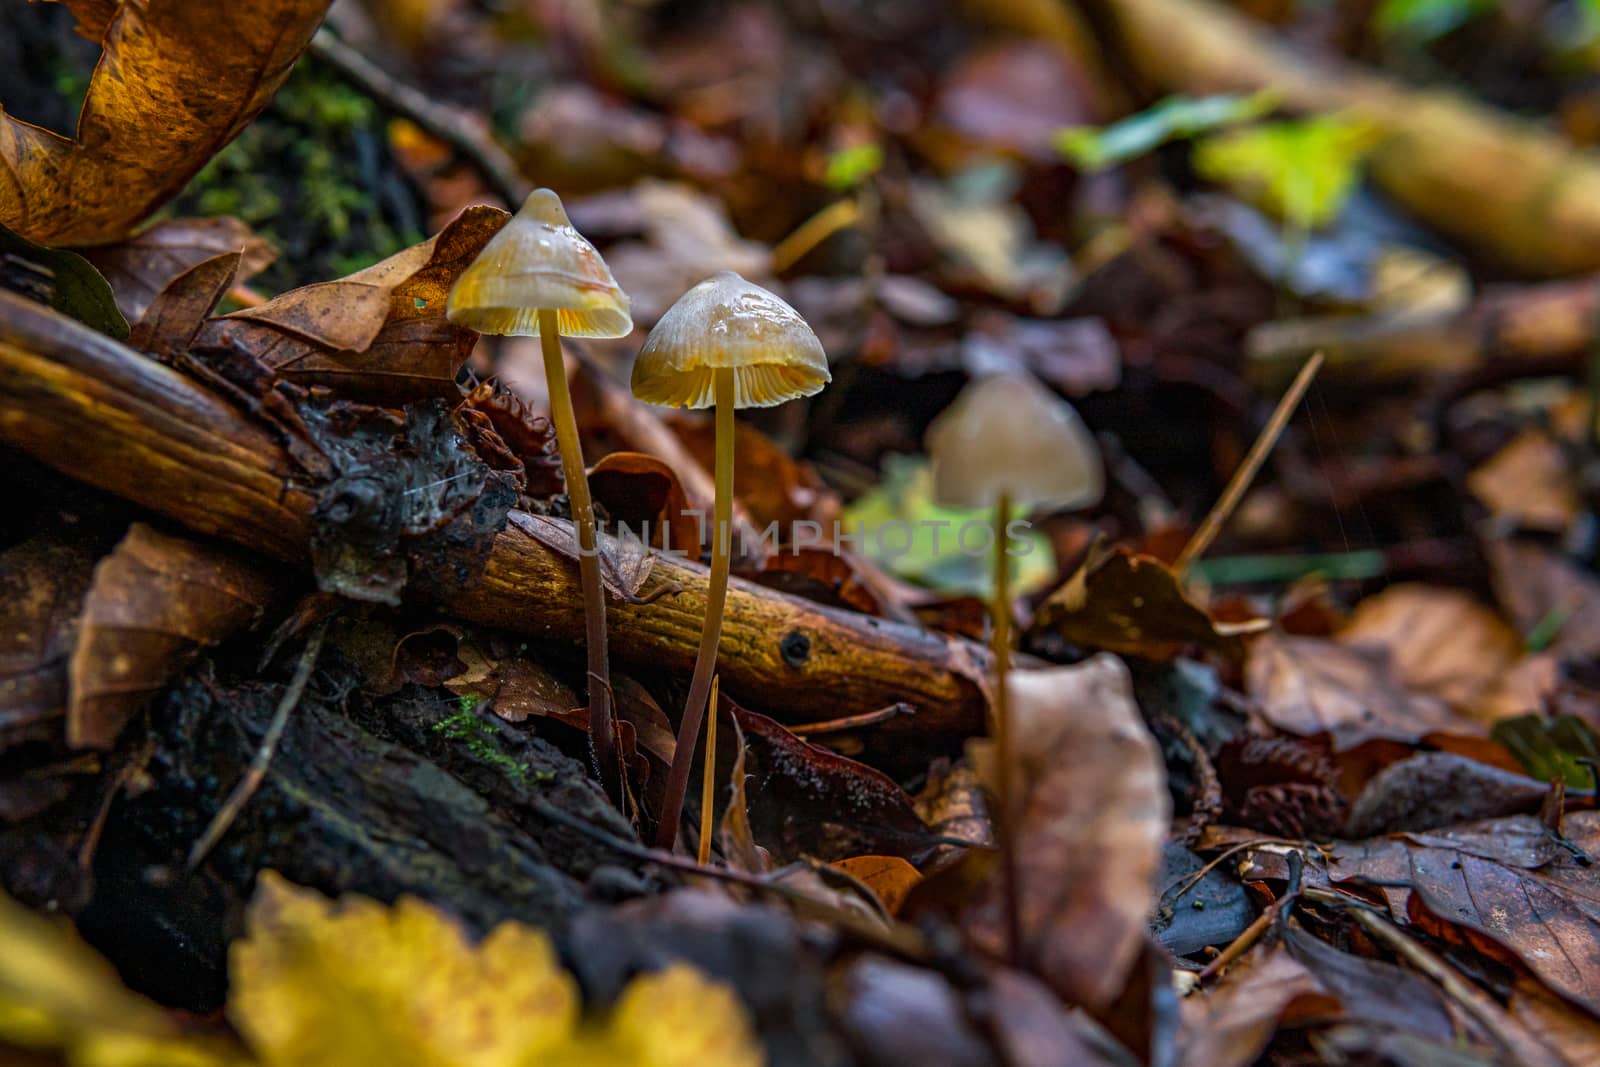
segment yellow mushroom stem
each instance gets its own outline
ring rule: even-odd
[[[710,691],[722,625],[730,565],[731,518],[733,498],[735,439],[735,369],[725,367],[714,370],[713,387],[715,426],[714,498],[711,566],[702,636],[679,729],[673,759],[666,782],[663,808],[657,834],[657,846],[670,851],[675,840],[687,788],[693,754]]]
[[[703,866],[709,864],[713,827],[717,725],[719,716],[717,676],[714,674],[709,699],[709,717],[707,721],[702,787],[700,831],[698,847],[698,862]]]
[[[556,310],[540,309],[538,313],[540,338],[549,395],[552,425],[555,431],[579,545],[579,569],[585,612],[589,708],[589,732],[591,747],[604,790],[613,803],[621,802],[621,774],[616,761],[604,596],[600,572],[595,521],[575,415],[566,376]]]
[[[996,819],[1007,944],[1007,960],[1014,965],[1018,962],[1021,942],[1020,899],[1017,865],[1017,833],[1019,829],[1015,800],[1013,736],[1008,697],[1008,678],[1010,659],[1011,607],[1009,588],[1010,568],[1006,545],[1011,506],[1009,493],[1002,491],[996,503],[994,519],[995,529],[993,591],[991,607],[992,633],[992,653],[995,669],[993,730],[996,766],[996,800],[1000,817]]]

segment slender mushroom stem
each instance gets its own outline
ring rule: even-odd
[[[714,675],[709,700],[709,716],[707,722],[702,787],[700,832],[698,848],[698,862],[703,866],[709,864],[712,834],[715,786],[716,740],[718,717],[718,677]]]
[[[673,760],[667,777],[663,809],[657,835],[658,847],[670,851],[676,838],[695,747],[710,690],[722,624],[730,566],[731,515],[733,498],[735,440],[735,371],[731,368],[717,368],[714,373],[715,445],[714,479],[715,483],[711,566],[702,636],[677,737]]]
[[[1013,965],[1018,964],[1021,942],[1020,889],[1017,866],[1017,833],[1019,829],[1015,806],[1013,734],[1010,719],[1008,688],[1011,619],[1009,558],[1006,551],[1006,531],[1009,524],[1011,505],[1009,493],[1002,490],[996,504],[994,520],[995,530],[992,618],[992,652],[996,674],[994,686],[994,735],[997,766],[998,842],[1007,943],[1006,948],[1007,960]]]
[[[604,595],[597,546],[596,526],[583,456],[561,348],[557,312],[549,309],[538,310],[539,329],[553,425],[562,462],[567,493],[578,535],[580,580],[584,599],[587,654],[590,744],[604,790],[613,803],[621,804],[620,773],[616,762]]]

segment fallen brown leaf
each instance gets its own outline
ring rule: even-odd
[[[1247,690],[1269,725],[1305,737],[1328,735],[1336,752],[1348,750],[1372,739],[1387,739],[1414,743],[1431,732],[1481,732],[1481,726],[1453,712],[1440,698],[1411,691],[1396,680],[1383,651],[1358,648],[1321,638],[1288,636],[1274,631],[1253,641],[1245,673]]]
[[[6,624],[0,627],[0,750],[23,741],[59,737],[59,721],[66,709],[66,664],[71,652],[77,618],[98,554],[94,545],[83,540],[43,533],[0,551],[0,603],[5,605]]]
[[[835,861],[834,866],[867,886],[878,896],[888,914],[895,915],[910,891],[922,879],[922,875],[906,860],[898,856],[864,855]]]
[[[1191,995],[1182,1003],[1181,1062],[1213,1067],[1244,1067],[1255,1062],[1287,1016],[1334,1015],[1338,1002],[1325,991],[1309,969],[1280,943],[1255,951],[1229,969],[1215,989]]]
[[[108,749],[133,715],[166,686],[193,653],[256,621],[274,597],[273,575],[228,550],[197,541],[166,535],[137,522],[114,551],[98,563],[83,609],[78,638],[68,668],[67,740],[72,747]]]
[[[205,321],[235,282],[242,257],[239,252],[229,252],[203,261],[181,274],[157,295],[140,321],[130,331],[129,344],[135,347],[161,356],[186,350]]]
[[[910,797],[894,781],[880,771],[802,740],[775,720],[730,704],[748,747],[750,817],[756,833],[765,846],[787,861],[804,855],[830,860],[867,853],[913,857],[930,847],[931,833],[916,813]]]
[[[1176,575],[1165,564],[1151,557],[1138,555],[1119,545],[1092,551],[1078,571],[1040,606],[1026,636],[1031,643],[1052,635],[1083,647],[1160,661],[1171,660],[1191,645],[1207,648],[1233,660],[1243,657],[1243,636],[1263,631],[1268,624],[1264,618],[1231,623],[1215,620],[1186,595]]]
[[[271,245],[238,219],[228,216],[209,218],[181,218],[161,221],[122,241],[84,250],[84,254],[103,274],[112,287],[119,308],[130,323],[138,324],[158,295],[181,276],[205,261],[234,252],[241,255],[235,283],[243,283],[268,266],[277,256]]]
[[[1127,668],[1113,656],[1099,655],[1075,667],[1013,672],[1010,679],[1019,819],[1015,837],[1020,884],[1023,962],[1070,1002],[1101,1010],[1121,992],[1126,975],[1143,948],[1146,918],[1154,904],[1154,884],[1171,809],[1160,750],[1144,724],[1134,700]],[[997,958],[1004,954],[1004,920],[998,882],[992,879],[961,917],[966,934]],[[995,782],[991,741],[972,742],[982,778]]]
[[[120,4],[104,26],[102,55],[89,84],[74,140],[15,119],[0,111],[0,221],[29,239],[53,245],[90,245],[116,240],[176,192],[267,105],[320,24],[330,0],[266,0],[246,5],[180,3]]]
[[[593,497],[613,522],[624,524],[635,533],[643,536],[652,547],[683,553],[689,558],[699,560],[702,548],[701,525],[709,527],[710,519],[702,510],[698,516],[689,514],[692,506],[675,472],[664,460],[643,453],[622,451],[608,454],[589,471],[588,478]]]
[[[1328,873],[1335,882],[1366,879],[1409,882],[1411,910],[1420,907],[1435,919],[1462,928],[1510,952],[1551,989],[1593,1014],[1600,1015],[1600,884],[1589,865],[1559,844],[1535,816],[1515,816],[1430,832],[1334,846]],[[1566,839],[1589,857],[1600,851],[1600,811],[1567,815],[1561,826]]]
[[[1485,541],[1484,549],[1495,594],[1518,631],[1526,635],[1545,629],[1548,639],[1544,651],[1563,660],[1583,660],[1600,654],[1600,583],[1592,571],[1556,551],[1529,539],[1510,538]]]
[[[343,279],[304,286],[261,305],[211,320],[196,340],[200,347],[243,350],[288,381],[334,387],[344,394],[400,402],[433,396],[459,397],[454,377],[477,341],[476,332],[450,324],[445,316],[446,298],[454,281],[510,216],[500,209],[480,205],[466,209],[435,236]]]
[[[1486,462],[1471,472],[1467,479],[1467,488],[1495,517],[1511,520],[1523,528],[1558,533],[1565,530],[1577,518],[1581,505],[1572,470],[1560,446],[1544,431],[1530,428],[1522,431]]]
[[[1507,1008],[1511,1016],[1571,1067],[1583,1067],[1600,1062],[1600,1025],[1593,1017],[1553,994],[1536,980],[1525,976],[1517,976]]]
[[[1479,717],[1483,697],[1497,686],[1523,657],[1522,640],[1497,614],[1463,591],[1403,582],[1360,602],[1338,639],[1356,648],[1378,648],[1386,651],[1396,678],[1411,690],[1439,697],[1461,712]]]

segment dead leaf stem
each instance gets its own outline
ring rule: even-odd
[[[508,152],[492,139],[482,115],[429,97],[416,88],[393,77],[324,27],[313,37],[308,50],[371,98],[457,150],[483,177],[493,192],[509,209],[521,204],[532,187]]]
[[[1173,566],[1174,573],[1181,578],[1189,566],[1206,552],[1248,490],[1322,365],[1324,356],[1319,351],[1310,357],[1280,401],[1267,425],[1257,439],[1216,503],[1185,547]]]
[[[186,863],[186,869],[193,872],[222,837],[262,783],[288,722],[290,715],[302,697],[320,654],[328,626],[326,619],[313,630],[299,659],[295,673],[284,691],[249,768],[190,851]]]

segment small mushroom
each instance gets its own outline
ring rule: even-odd
[[[676,301],[651,331],[632,371],[632,389],[637,398],[663,406],[715,409],[715,488],[710,581],[702,636],[667,781],[658,838],[659,847],[670,849],[676,836],[694,750],[713,676],[728,581],[735,449],[734,409],[771,406],[818,393],[831,379],[824,352],[814,332],[789,304],[731,271],[723,271],[697,284]]]
[[[577,533],[580,576],[585,606],[591,748],[608,795],[620,802],[620,768],[616,760],[603,592],[596,541],[596,526],[560,343],[560,336],[611,338],[626,336],[632,329],[629,301],[597,250],[570,224],[559,197],[547,188],[532,192],[518,213],[493,237],[455,283],[447,300],[447,319],[486,334],[532,336],[541,338],[551,413]]]
[[[966,387],[951,406],[935,420],[927,435],[935,500],[945,506],[994,509],[994,575],[991,601],[995,746],[1002,874],[1010,957],[1017,960],[1020,940],[1016,866],[1014,764],[1007,684],[1010,660],[1011,613],[1007,543],[1012,507],[1087,507],[1099,501],[1103,491],[1102,463],[1096,442],[1073,408],[1028,374],[1006,374],[977,380]]]

